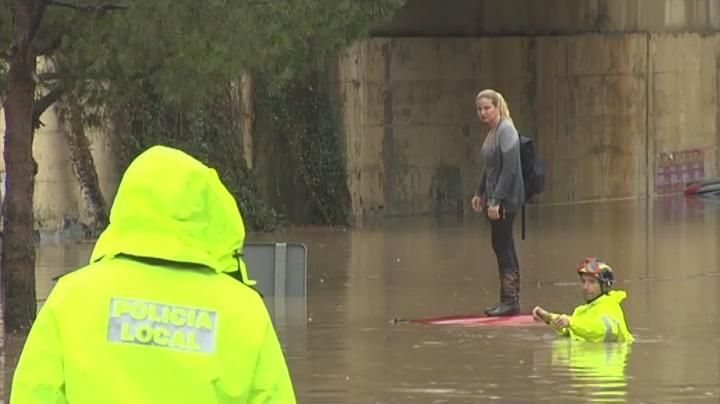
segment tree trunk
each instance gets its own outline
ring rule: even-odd
[[[96,235],[107,226],[108,220],[107,205],[101,191],[99,181],[90,148],[90,143],[85,133],[81,107],[74,95],[69,95],[68,100],[68,119],[70,126],[69,130],[64,130],[69,149],[73,170],[89,209],[92,221],[90,227]]]
[[[252,170],[254,166],[254,147],[253,143],[255,115],[254,98],[254,80],[252,75],[248,73],[244,73],[241,78],[240,85],[240,131],[242,139],[243,153],[248,169]]]
[[[128,147],[128,142],[124,140],[133,130],[129,118],[133,114],[125,109],[115,106],[109,109],[109,128],[107,132],[109,137],[109,146],[115,158],[115,164],[114,169],[121,173],[125,171],[134,157]]]
[[[2,293],[2,308],[5,329],[9,332],[22,332],[28,330],[36,316],[35,269],[35,251],[33,239],[33,203],[35,164],[32,154],[33,132],[33,116],[35,85],[34,76],[36,69],[36,59],[32,49],[32,44],[46,6],[44,0],[15,0],[15,22],[9,64],[7,97],[4,104],[6,125],[4,155],[6,171],[7,193],[3,206],[3,222],[2,257],[0,262]]]

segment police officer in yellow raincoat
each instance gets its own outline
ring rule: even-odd
[[[614,280],[613,271],[609,265],[595,258],[589,257],[580,262],[577,269],[582,281],[583,295],[587,303],[575,308],[571,316],[560,314],[551,313],[539,307],[533,308],[533,316],[537,319],[546,323],[561,335],[577,340],[593,342],[632,342],[634,338],[628,329],[621,303],[627,296],[626,291],[616,290],[611,290]]]
[[[164,404],[295,403],[294,392],[283,354],[262,298],[252,287],[242,257],[245,229],[236,202],[221,182],[216,172],[181,151],[156,145],[137,157],[127,170],[119,187],[110,215],[110,224],[96,243],[89,265],[60,279],[39,313],[24,347],[13,380],[10,404]],[[240,282],[228,275],[239,270]]]

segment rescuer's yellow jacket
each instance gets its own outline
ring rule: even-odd
[[[22,352],[12,385],[10,404],[166,404],[295,403],[293,388],[279,343],[261,296],[252,287],[240,255],[245,235],[243,222],[235,201],[213,170],[178,150],[157,146],[141,154],[130,166],[123,177],[111,211],[110,224],[96,243],[89,265],[60,279],[39,313]],[[245,285],[227,274],[239,269]]]
[[[620,304],[627,296],[626,292],[621,290],[614,290],[600,296],[591,302],[576,307],[569,319],[570,325],[564,328],[555,330],[560,334],[578,340],[593,342],[632,342],[634,339],[627,326],[623,310]],[[559,314],[551,314],[552,319],[556,318]]]

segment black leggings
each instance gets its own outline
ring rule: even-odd
[[[513,225],[516,213],[505,212],[504,217],[498,220],[490,220],[491,228],[491,233],[492,247],[496,255],[498,267],[501,274],[509,271],[514,272],[519,270],[519,263],[516,252],[513,237]]]

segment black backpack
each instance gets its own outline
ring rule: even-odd
[[[525,191],[525,203],[533,203],[535,196],[543,191],[545,187],[545,175],[544,166],[541,160],[537,158],[536,148],[533,139],[520,135],[520,154],[522,173]],[[522,212],[522,218],[521,229],[522,239],[525,240],[525,207],[523,203]]]
[[[537,157],[534,141],[530,138],[520,135],[520,155],[523,179],[525,191],[525,203],[532,203],[535,196],[543,191],[545,187],[545,176],[543,164]]]

